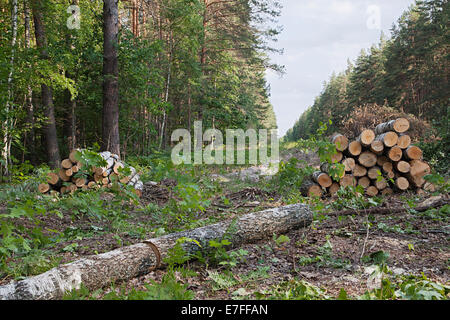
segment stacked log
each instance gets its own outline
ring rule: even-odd
[[[129,166],[131,173],[127,176],[120,173],[120,169],[127,166],[120,160],[119,156],[107,151],[98,154],[106,161],[106,166],[102,167],[93,167],[88,171],[84,170],[83,174],[77,174],[81,171],[83,171],[82,164],[76,160],[75,154],[80,150],[76,149],[70,153],[68,158],[61,161],[61,167],[58,172],[51,172],[47,174],[47,183],[41,183],[38,187],[39,192],[45,194],[58,194],[73,193],[78,190],[82,190],[104,188],[110,188],[116,182],[125,185],[129,185],[133,186],[137,195],[142,196],[143,184],[135,168]]]
[[[436,188],[431,184],[426,182],[424,176],[431,173],[430,165],[423,160],[423,153],[420,148],[411,144],[411,138],[407,133],[410,127],[409,121],[403,117],[380,124],[376,128],[363,130],[359,136],[352,141],[341,134],[335,134],[331,140],[336,146],[337,154],[332,157],[332,163],[322,163],[319,171],[315,172],[301,189],[304,196],[311,196],[334,195],[340,187],[355,186],[360,186],[364,189],[367,196],[386,195],[415,189],[420,194],[426,191],[432,192]],[[330,177],[330,169],[337,163],[343,164],[345,172],[339,177]]]

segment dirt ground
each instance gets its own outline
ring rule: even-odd
[[[449,263],[450,259],[449,225],[445,222],[421,217],[416,217],[409,213],[386,216],[374,216],[373,226],[367,233],[366,216],[357,216],[341,220],[336,216],[310,227],[292,231],[287,234],[290,242],[279,246],[271,239],[240,247],[249,252],[245,262],[231,270],[238,284],[224,289],[218,289],[208,276],[209,272],[219,271],[213,268],[206,270],[205,266],[194,262],[189,266],[198,272],[198,276],[187,279],[180,278],[180,281],[190,284],[188,288],[194,291],[197,299],[231,299],[236,296],[232,293],[243,287],[250,295],[254,291],[263,291],[278,282],[295,278],[304,280],[319,287],[326,289],[326,294],[332,297],[337,297],[341,288],[345,289],[350,296],[359,296],[369,289],[370,263],[364,262],[363,257],[382,250],[390,255],[386,263],[394,274],[411,274],[418,275],[425,274],[429,279],[443,283],[448,283],[450,279]],[[329,266],[315,264],[299,265],[299,258],[304,257],[314,257],[319,254],[319,250],[329,240],[332,250]],[[141,288],[152,279],[159,282],[165,270],[159,270],[142,277],[127,282],[127,288]],[[248,282],[239,280],[259,268],[264,268],[268,272],[263,278]],[[398,228],[389,231],[389,226]]]
[[[342,288],[352,297],[360,296],[370,287],[371,263],[366,259],[372,254],[382,251],[388,255],[387,264],[394,274],[424,275],[430,279],[445,284],[450,282],[450,228],[448,218],[410,212],[386,215],[373,215],[357,214],[345,217],[331,216],[324,212],[319,211],[320,219],[307,228],[294,230],[287,234],[288,241],[278,245],[272,238],[240,247],[247,252],[241,263],[231,269],[231,281],[221,286],[210,277],[215,272],[223,272],[223,268],[212,267],[193,261],[188,263],[188,267],[195,271],[195,275],[187,277],[177,277],[180,282],[188,284],[188,289],[195,292],[195,299],[213,299],[254,298],[253,291],[261,292],[282,281],[294,279],[301,279],[326,290],[326,294],[331,297],[337,297]],[[143,241],[138,236],[125,232],[119,235],[120,240],[110,232],[94,234],[78,241],[78,251],[61,253],[61,249],[69,245],[70,241],[59,243],[51,249],[63,256],[60,263],[72,261],[88,255],[110,251],[121,246],[134,244]],[[206,215],[227,211],[242,214],[267,208],[285,205],[276,194],[264,192],[255,185],[226,195],[230,202],[227,206],[222,206],[219,201],[214,202]],[[67,228],[87,232],[94,227],[88,218],[73,220],[67,215],[62,219],[52,215],[46,215],[41,218],[41,226],[48,229],[64,232]],[[155,186],[147,186],[141,201],[145,203],[165,204],[171,196],[167,188],[172,182],[165,181]],[[141,289],[152,280],[160,281],[166,270],[159,270],[119,285],[128,289]],[[408,208],[406,201],[408,195],[394,195],[384,201],[383,206]],[[148,217],[139,213],[131,214],[131,222],[143,224]],[[108,225],[95,221],[96,230],[108,230]],[[11,280],[5,278],[0,280],[0,285]],[[448,194],[440,197],[448,202]],[[325,205],[335,199],[325,199]],[[422,203],[430,196],[417,200]],[[315,161],[307,156],[304,160]],[[369,230],[366,223],[371,222]],[[324,247],[329,249],[324,254]]]

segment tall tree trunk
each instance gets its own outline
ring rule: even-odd
[[[103,151],[108,151],[120,155],[119,119],[118,94],[118,60],[117,56],[118,34],[118,0],[104,0],[103,15],[104,49],[103,74],[104,78],[103,83],[103,102],[102,147]]]
[[[172,35],[170,32],[169,38],[170,36],[169,44],[170,50],[168,56],[168,65],[167,78],[165,95],[164,100],[167,104],[169,97],[169,92],[171,77],[172,54],[173,48],[173,46]],[[165,133],[165,132],[167,113],[165,109],[163,115],[163,120],[161,125],[160,140],[159,149],[161,149],[163,144]]]
[[[65,91],[65,97],[66,103],[64,125],[64,136],[66,137],[68,150],[70,153],[76,146],[76,121],[75,110],[77,105],[76,100],[72,98],[71,92],[67,89]],[[75,47],[73,43],[74,37],[74,32],[69,32],[66,37],[67,45],[71,50],[75,50]],[[73,74],[66,70],[66,78],[74,78]],[[80,1],[76,0],[72,0],[70,5],[78,5]]]
[[[45,84],[41,84],[41,94],[42,104],[44,111],[44,115],[47,119],[44,127],[44,131],[46,142],[48,161],[51,168],[56,168],[60,166],[60,156],[58,144],[54,110],[52,89]],[[49,59],[47,48],[47,42],[43,20],[42,9],[42,1],[32,0],[32,6],[33,18],[35,30],[36,43],[38,48],[40,49],[41,59]]]
[[[27,125],[29,126],[29,130],[26,131],[24,137],[24,150],[29,150],[29,159],[32,164],[36,164],[35,148],[35,144],[34,137],[35,139],[34,120],[34,115],[33,94],[32,90],[31,85],[27,85],[27,92],[25,98],[26,114],[27,112],[26,121]],[[30,46],[31,35],[30,30],[30,13],[28,1],[24,0],[23,2],[24,6],[24,25],[25,47],[27,51]]]
[[[118,72],[117,49],[118,39],[117,39],[119,30],[118,25],[118,0],[104,0],[103,3],[103,87],[103,116],[102,139],[102,147],[103,151],[110,151],[120,155],[119,119],[119,97]]]
[[[66,104],[64,124],[64,136],[66,137],[67,145],[69,152],[74,149],[75,149],[76,145],[76,118],[75,113],[76,105],[76,101],[72,99],[70,91],[66,89],[65,96]]]
[[[8,90],[7,93],[7,98],[5,112],[6,117],[5,121],[2,125],[3,129],[3,136],[2,157],[4,161],[2,168],[2,174],[9,175],[10,152],[11,136],[10,131],[12,127],[13,120],[11,117],[11,109],[14,102],[13,93],[12,83],[14,74],[15,50],[17,38],[17,21],[18,5],[17,0],[13,0],[11,4],[11,26],[12,30],[11,47],[10,70],[7,81]]]

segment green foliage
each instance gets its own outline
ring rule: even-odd
[[[324,290],[313,285],[303,280],[294,279],[289,281],[285,281],[273,286],[268,290],[261,292],[255,292],[254,294],[257,299],[274,300],[326,300],[330,297],[326,295]]]
[[[354,209],[365,209],[378,206],[382,203],[382,199],[377,197],[369,198],[364,197],[364,190],[362,186],[348,186],[344,188],[341,187],[336,194],[337,198],[331,204],[332,208],[340,210],[345,208]]]
[[[450,132],[449,127],[450,111],[450,107],[447,107],[445,114],[442,118],[433,120],[433,130],[429,131],[427,136],[423,137],[423,141],[418,146],[423,150],[424,158],[428,160],[433,169],[440,173],[445,175],[449,175],[450,171],[450,162],[448,158],[448,154],[450,154]],[[433,139],[429,135],[431,133],[435,133],[438,139]],[[448,191],[448,184],[447,189]]]
[[[106,160],[103,159],[100,155],[100,154],[94,151],[87,149],[82,149],[84,150],[77,151],[75,154],[75,159],[82,164],[82,166],[81,170],[88,172],[94,167],[104,167],[107,165]]]
[[[118,293],[113,285],[111,291],[105,294],[101,298],[101,300],[192,300],[194,297],[194,292],[187,290],[188,284],[182,284],[177,281],[174,272],[167,272],[162,278],[160,283],[152,280],[150,284],[146,284],[144,290],[137,290],[133,288],[131,291],[127,292],[124,288],[119,288]],[[65,293],[63,299],[64,300],[98,300],[102,294],[102,289],[92,292],[82,284],[81,289],[75,289]]]
[[[450,182],[442,176],[439,174],[430,174],[423,177],[428,182],[432,183],[436,188],[437,189],[436,191],[440,193],[446,193],[450,192]]]
[[[291,242],[289,237],[285,235],[281,235],[277,237],[276,234],[273,234],[273,241],[277,244],[275,245],[279,246],[283,244]]]
[[[177,239],[176,243],[173,247],[168,250],[166,258],[163,261],[169,265],[169,269],[174,267],[174,266],[183,264],[188,261],[194,256],[199,256],[195,255],[189,254],[184,250],[182,245],[185,243],[192,243],[196,245],[201,248],[200,244],[197,240],[189,238],[184,237],[180,237],[182,238]]]
[[[373,289],[358,298],[364,300],[450,300],[450,286],[444,285],[427,279],[427,278],[423,273],[421,277],[413,276],[402,276],[397,279],[393,279],[386,277],[382,279],[380,288]]]
[[[0,272],[13,273],[18,274],[13,265],[11,270],[8,262],[13,255],[16,258],[25,258],[30,254],[36,255],[36,250],[42,248],[50,242],[48,238],[42,232],[39,226],[38,216],[45,214],[46,210],[41,204],[35,203],[30,199],[16,205],[12,205],[8,210],[8,213],[0,213]],[[27,228],[18,223],[16,223],[20,220],[30,221],[35,227]],[[23,262],[23,269],[28,273],[31,267],[29,262]],[[30,265],[29,269],[26,265]]]
[[[336,146],[331,142],[325,138],[325,134],[328,129],[328,125],[331,125],[333,122],[329,119],[328,124],[320,122],[315,134],[310,136],[308,139],[301,139],[297,141],[298,148],[306,152],[313,151],[317,153],[321,162],[325,162],[332,163],[332,156],[337,153]]]
[[[291,190],[295,188],[297,189],[300,188],[305,177],[309,176],[315,170],[311,167],[301,168],[298,167],[299,160],[295,158],[291,158],[287,163],[281,161],[278,173],[272,178],[271,183],[275,186],[280,187],[284,190]]]
[[[306,257],[302,256],[299,260],[299,265],[303,266],[311,264],[315,264],[319,267],[329,267],[337,269],[342,269],[340,268],[349,269],[351,265],[351,262],[338,258],[334,257],[332,250],[332,245],[328,239],[327,242],[322,246],[317,248],[318,255],[314,257]]]
[[[287,133],[285,137],[285,141],[295,141],[307,138],[315,133],[321,122],[331,120],[332,124],[327,129],[327,135],[347,129],[344,124],[351,123],[356,127],[355,119],[350,116],[354,110],[367,105],[390,106],[393,110],[415,115],[423,120],[435,121],[434,125],[436,137],[420,137],[423,141],[420,146],[424,151],[425,158],[441,173],[448,173],[449,163],[448,159],[449,149],[448,101],[449,97],[446,70],[440,66],[447,65],[447,33],[446,22],[448,18],[448,2],[440,0],[417,1],[404,12],[392,29],[390,37],[381,36],[379,43],[367,50],[363,49],[354,63],[349,61],[346,70],[338,74],[333,73],[325,84],[321,93]],[[423,93],[418,97],[415,92]]]
[[[380,266],[386,265],[389,257],[389,253],[381,250],[372,253],[369,255],[362,258],[362,261],[368,263],[373,263]]]
[[[420,212],[414,213],[416,216],[431,219],[435,221],[448,221],[450,216],[450,205],[446,204],[440,208],[436,208],[430,209],[424,212]]]
[[[208,263],[212,265],[218,265],[223,266],[227,268],[231,268],[236,266],[241,263],[245,262],[245,256],[249,255],[248,254],[248,250],[240,249],[228,252],[226,248],[232,244],[228,239],[223,239],[220,241],[211,240],[209,243],[209,247],[212,249],[208,254]]]

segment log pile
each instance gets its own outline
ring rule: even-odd
[[[423,160],[423,153],[419,147],[411,145],[411,139],[407,132],[411,126],[409,122],[405,117],[380,124],[374,129],[366,129],[355,139],[351,141],[346,137],[340,134],[334,135],[331,140],[336,146],[337,154],[332,157],[333,164],[323,163],[318,171],[314,172],[310,178],[305,180],[301,188],[303,196],[313,196],[334,195],[340,187],[353,186],[361,186],[365,191],[366,195],[372,197],[380,194],[387,195],[408,190],[416,190],[419,194],[425,191],[434,192],[434,186],[424,180],[424,176],[431,173],[430,165]],[[330,170],[340,162],[345,168],[345,172],[339,177],[331,178]]]
[[[47,182],[39,184],[38,191],[43,194],[58,194],[73,193],[78,190],[105,188],[110,188],[116,182],[125,185],[129,185],[133,186],[137,195],[141,197],[144,186],[137,171],[133,167],[129,166],[131,173],[127,175],[122,174],[120,168],[126,167],[125,163],[120,160],[118,155],[112,153],[107,151],[98,154],[106,161],[106,166],[102,167],[94,167],[84,170],[82,163],[76,160],[76,153],[80,150],[76,149],[70,153],[68,158],[61,161],[61,168],[56,172],[50,172],[47,176]]]

